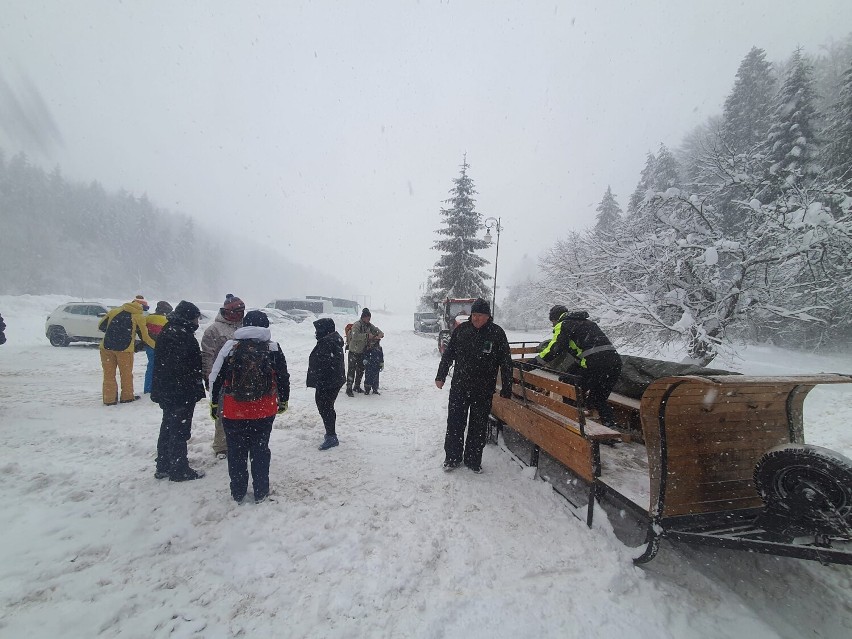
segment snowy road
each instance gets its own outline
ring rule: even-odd
[[[572,515],[566,502],[498,447],[486,447],[483,476],[460,470],[447,475],[440,470],[447,395],[432,384],[438,361],[433,342],[412,333],[409,316],[373,316],[386,335],[382,395],[338,399],[339,448],[318,452],[323,430],[304,377],[313,338],[310,324],[273,327],[288,359],[293,385],[289,412],[276,420],[271,442],[274,503],[236,505],[229,498],[226,465],[211,454],[212,425],[203,402],[196,409],[189,461],[208,472],[203,480],[178,484],[153,479],[153,456],[161,412],[149,401],[107,408],[100,404],[100,367],[96,347],[51,348],[42,334],[44,316],[66,297],[0,297],[10,341],[0,349],[0,426],[5,444],[0,453],[0,528],[0,637],[206,637],[693,637],[852,637],[852,568],[718,550],[664,546],[658,558],[643,569],[631,565],[631,550],[617,542],[600,510],[592,531]],[[850,455],[850,391],[831,390],[805,409],[823,425],[814,438]],[[784,352],[757,349],[754,369],[783,366]],[[136,384],[140,390],[145,356],[136,359]],[[825,360],[812,359],[801,365],[824,369]]]

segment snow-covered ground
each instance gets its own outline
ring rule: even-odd
[[[272,327],[288,359],[292,382],[290,410],[276,420],[271,442],[273,502],[237,505],[229,497],[226,465],[211,454],[212,427],[205,402],[197,405],[189,461],[208,473],[201,481],[177,484],[153,479],[154,456],[161,411],[148,400],[107,408],[100,403],[100,363],[96,346],[50,347],[43,333],[45,316],[68,297],[0,296],[0,312],[6,320],[8,342],[0,348],[0,531],[0,637],[176,637],[690,637],[852,637],[852,568],[723,550],[664,545],[657,559],[640,569],[630,563],[634,551],[618,542],[600,509],[592,530],[572,514],[570,506],[544,482],[536,481],[500,447],[487,446],[481,476],[462,469],[448,475],[441,471],[447,395],[432,384],[438,361],[433,340],[412,333],[410,316],[374,315],[374,322],[386,332],[382,395],[338,399],[339,448],[318,452],[323,430],[309,390],[304,387],[307,358],[315,340],[310,323]],[[814,389],[805,406],[807,440],[852,456],[852,387]],[[818,356],[750,346],[739,363],[715,362],[750,373],[852,372],[850,355]],[[145,356],[136,356],[136,386],[141,390]]]

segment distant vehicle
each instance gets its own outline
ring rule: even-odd
[[[308,319],[312,320],[316,318],[315,314],[309,311],[301,309],[292,309],[284,312],[289,315],[297,322],[302,322]]]
[[[276,299],[266,305],[266,308],[273,308],[288,312],[292,310],[299,310],[308,311],[313,314],[317,315],[322,314],[331,314],[335,312],[332,302],[328,300],[318,299],[294,298],[289,298],[285,299]]]
[[[433,312],[423,312],[421,313],[414,313],[414,331],[417,332],[434,333],[439,331],[439,319],[437,314]]]
[[[95,302],[72,302],[58,306],[47,318],[45,325],[45,333],[51,344],[56,347],[66,347],[72,342],[100,342],[104,334],[98,328],[100,321],[107,313],[111,307]]]
[[[270,324],[291,324],[298,321],[294,316],[285,311],[283,311],[273,308],[264,308],[260,309],[247,309],[247,313],[253,310],[259,310],[265,314],[269,320]]]
[[[324,300],[332,302],[333,313],[343,314],[358,315],[359,311],[359,305],[356,301],[346,299],[322,296],[316,296],[308,295],[305,299],[314,300]]]
[[[442,355],[449,342],[451,333],[462,321],[466,321],[470,315],[473,302],[476,301],[475,298],[447,298],[444,303],[443,315],[440,320],[440,329],[438,337],[438,350]]]

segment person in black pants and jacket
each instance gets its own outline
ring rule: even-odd
[[[489,304],[484,300],[478,299],[472,304],[470,320],[460,324],[453,332],[441,359],[435,381],[437,388],[442,389],[451,365],[455,360],[455,367],[450,390],[445,448],[446,457],[443,467],[447,471],[457,468],[462,462],[476,473],[482,473],[481,460],[487,436],[487,426],[496,384],[497,370],[501,373],[501,397],[510,398],[512,394],[512,363],[508,340],[502,328],[493,323]],[[465,443],[465,430],[467,426],[467,437]]]
[[[318,449],[325,450],[337,446],[339,442],[336,433],[336,414],[334,405],[340,390],[346,382],[346,376],[344,363],[343,338],[336,332],[333,318],[321,318],[313,323],[315,327],[317,342],[309,357],[306,385],[310,388],[315,388],[315,400],[318,411],[323,421],[326,433],[324,440]]]
[[[200,345],[194,335],[198,327],[200,311],[194,304],[182,300],[168,317],[168,321],[157,339],[155,349],[155,365],[152,383],[151,398],[164,411],[158,440],[155,477],[159,479],[168,478],[175,482],[193,480],[204,476],[204,472],[190,468],[187,457],[187,442],[191,435],[191,424],[196,403],[206,397],[203,380]]]
[[[549,363],[566,357],[572,362],[565,372],[581,378],[581,386],[587,393],[588,406],[597,410],[602,424],[610,428],[615,428],[614,413],[607,400],[621,373],[622,361],[614,346],[605,334],[595,322],[590,319],[587,311],[570,311],[564,305],[554,305],[549,312],[549,318],[553,325],[553,334],[551,339],[538,354],[533,363],[547,367]]]

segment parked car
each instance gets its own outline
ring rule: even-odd
[[[247,309],[246,313],[254,310],[258,310],[264,313],[269,320],[270,324],[291,324],[297,321],[295,317],[287,313],[287,312],[272,308],[262,308],[258,309]]]
[[[434,333],[439,331],[439,320],[437,314],[433,312],[423,312],[421,313],[414,313],[414,331],[419,332]]]
[[[302,322],[306,320],[312,320],[316,319],[316,315],[312,312],[301,309],[288,309],[290,310],[282,311],[294,318],[295,322]]]
[[[48,316],[45,325],[45,334],[53,346],[60,347],[68,346],[72,342],[100,342],[103,336],[98,327],[101,320],[107,313],[111,307],[97,302],[71,302],[59,306]]]

